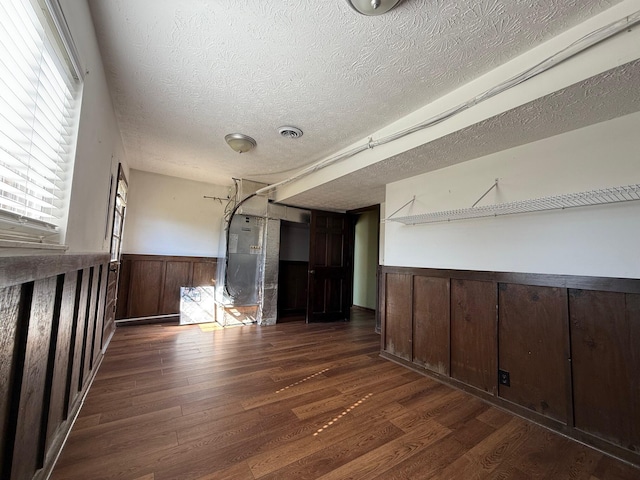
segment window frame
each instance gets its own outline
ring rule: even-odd
[[[67,119],[68,138],[65,144],[66,152],[58,156],[60,160],[55,168],[61,167],[64,176],[56,186],[55,209],[55,221],[51,222],[29,217],[24,214],[0,208],[0,247],[37,248],[60,250],[66,250],[67,246],[60,244],[65,235],[68,216],[79,121],[79,115],[84,76],[79,55],[61,6],[58,0],[23,0],[21,3],[30,5],[39,23],[39,27],[44,31],[43,45],[39,47],[38,52],[47,52],[60,75],[64,78],[69,92],[63,92],[66,97],[71,97],[71,105],[63,108]],[[39,188],[38,180],[34,181],[28,174],[23,183],[25,189],[30,189],[29,184]],[[16,140],[8,135],[9,145]],[[12,120],[7,117],[7,121],[12,125]],[[2,183],[0,189],[8,184]],[[25,202],[25,214],[28,206]],[[14,17],[12,23],[17,23]],[[34,18],[31,24],[36,24]],[[41,98],[41,94],[34,97]]]

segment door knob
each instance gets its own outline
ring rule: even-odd
[[[315,274],[315,270],[311,270],[310,269],[309,274]]]

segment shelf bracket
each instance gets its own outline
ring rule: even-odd
[[[498,186],[498,178],[496,178],[494,183],[478,200],[473,204],[471,208],[474,208],[489,192]]]
[[[389,220],[401,210],[410,204],[412,204],[415,200],[415,195],[414,195],[411,200],[406,203],[399,208],[386,218],[385,217],[385,221]]]

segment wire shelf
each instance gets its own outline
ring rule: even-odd
[[[559,195],[492,205],[428,213],[394,218],[390,217],[385,220],[411,225],[445,222],[465,219],[480,218],[533,212],[587,206],[617,203],[640,200],[640,184],[614,187],[583,192]]]

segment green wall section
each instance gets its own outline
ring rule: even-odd
[[[376,211],[369,211],[360,215],[357,221],[355,229],[354,268],[353,299],[353,305],[372,309],[376,309],[376,273],[378,257],[378,225],[379,219]]]

